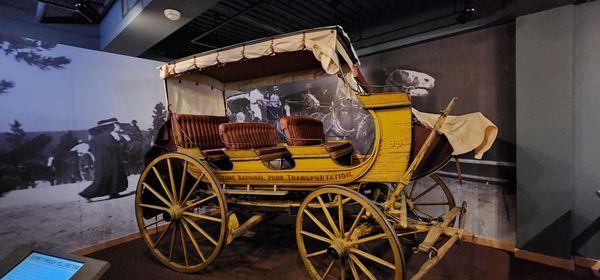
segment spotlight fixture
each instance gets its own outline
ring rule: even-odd
[[[471,1],[467,0],[466,0],[464,6],[464,10],[460,11],[458,16],[456,20],[460,23],[464,24],[475,17],[477,10],[476,6],[471,3]]]
[[[178,10],[172,9],[165,9],[164,12],[165,17],[172,21],[180,20],[181,14]]]
[[[87,0],[78,0],[73,3],[74,8],[85,18],[91,23],[99,23],[101,19],[101,17],[99,13],[89,4]]]

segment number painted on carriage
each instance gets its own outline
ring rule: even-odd
[[[389,147],[393,149],[399,149],[403,146],[402,139],[398,137],[389,140]]]

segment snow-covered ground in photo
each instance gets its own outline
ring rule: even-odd
[[[89,246],[104,241],[109,240],[138,231],[135,220],[134,203],[134,194],[139,174],[128,176],[128,189],[120,194],[128,195],[117,199],[95,198],[91,204],[77,194],[91,184],[91,182],[82,182],[52,186],[45,182],[41,182],[34,188],[13,191],[0,198],[0,220],[2,224],[0,228],[0,259],[20,244],[27,244],[46,249],[54,249],[58,251],[69,251]]]

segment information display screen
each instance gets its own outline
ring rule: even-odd
[[[70,279],[77,271],[83,267],[84,263],[35,252],[31,252],[30,254],[3,276],[0,280],[61,280]]]

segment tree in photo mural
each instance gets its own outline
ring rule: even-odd
[[[13,57],[18,62],[22,62],[45,71],[53,69],[64,69],[64,66],[71,62],[70,58],[63,56],[48,56],[44,55],[44,51],[49,51],[55,48],[57,44],[38,40],[0,34],[0,50],[7,56]],[[15,82],[3,79],[0,79],[0,94],[6,93],[15,86]]]
[[[10,126],[10,131],[3,134],[8,147],[8,150],[0,150],[0,196],[7,192],[17,189],[35,187],[35,181],[45,178],[50,177],[50,170],[46,165],[46,160],[42,154],[53,139],[45,134],[40,134],[28,139],[22,125],[17,119]]]
[[[153,117],[152,115],[153,121],[152,123],[151,134],[153,138],[158,132],[163,125],[167,116],[167,112],[165,106],[161,101],[154,106]]]

